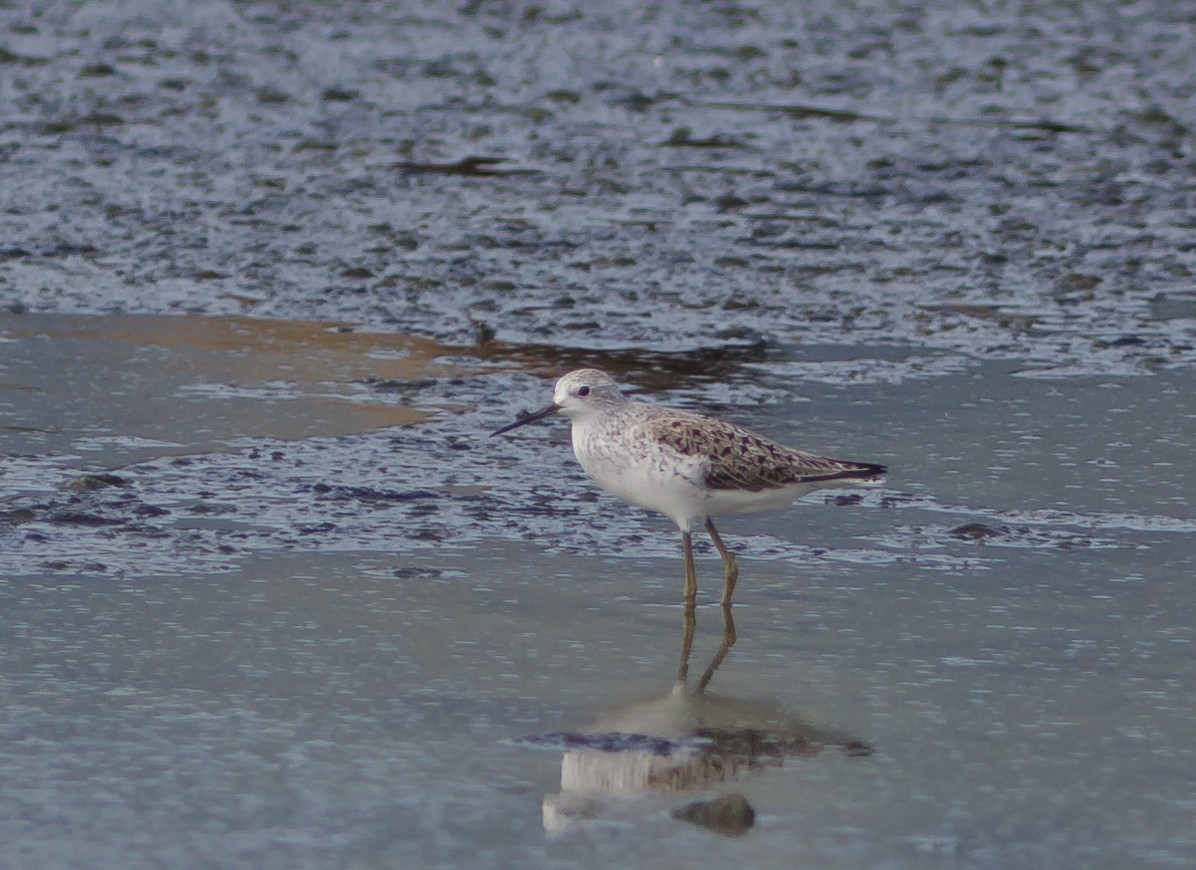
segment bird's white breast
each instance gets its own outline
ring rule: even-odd
[[[572,442],[575,455],[580,465],[602,488],[626,501],[667,515],[684,530],[689,530],[695,520],[705,517],[706,492],[701,480],[703,461],[697,457],[684,457],[660,444],[635,426],[635,420],[628,415],[615,415],[597,419],[574,419],[572,431]]]

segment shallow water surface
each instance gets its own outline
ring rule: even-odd
[[[763,866],[1183,866],[1195,857],[1190,786],[1196,767],[1190,743],[1195,522],[1182,469],[1196,408],[1190,374],[1046,380],[1005,364],[959,363],[956,374],[842,380],[842,366],[890,372],[909,358],[863,347],[808,348],[768,362],[711,360],[727,392],[694,369],[671,400],[716,410],[798,444],[891,463],[886,487],[815,494],[791,509],[722,523],[742,567],[731,646],[717,605],[718,557],[699,548],[702,593],[685,694],[674,687],[685,634],[676,530],[598,493],[576,470],[558,422],[490,441],[483,436],[520,407],[542,404],[549,383],[455,349],[388,342],[419,371],[378,392],[374,375],[315,352],[318,326],[292,345],[270,339],[278,406],[271,428],[227,411],[240,390],[263,389],[234,353],[211,356],[207,342],[163,340],[163,333],[226,335],[236,322],[93,321],[38,316],[6,323],[5,406],[22,449],[6,454],[0,621],[0,864],[227,865],[689,866],[714,859]],[[670,811],[698,796],[741,792],[757,811],[754,829],[731,839],[671,818]],[[150,420],[88,376],[44,377],[44,372],[95,372],[159,403]],[[344,408],[333,431],[319,432],[323,398],[332,392]],[[380,428],[361,408],[381,402],[403,427]],[[51,428],[38,415],[47,407],[68,409]]]
[[[1196,866],[1192,684],[1196,521],[1191,468],[1196,418],[1196,147],[1196,36],[1190,2],[797,3],[479,2],[200,3],[124,0],[0,6],[0,867],[488,867],[1165,868]],[[687,639],[676,531],[598,492],[575,465],[560,420],[491,440],[484,434],[547,400],[552,377],[583,364],[605,367],[639,396],[723,415],[807,449],[890,465],[883,487],[816,493],[791,509],[719,523],[743,568],[732,625],[717,608],[718,555],[700,543],[701,600],[684,689],[676,687]],[[756,808],[754,829],[728,837],[672,817],[691,801],[735,792]]]

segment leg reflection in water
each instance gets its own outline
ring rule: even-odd
[[[849,756],[865,756],[871,753],[867,744],[852,735],[821,729],[777,701],[737,697],[707,690],[738,638],[730,607],[722,607],[722,639],[697,682],[688,682],[697,625],[695,608],[684,608],[682,646],[676,681],[668,691],[637,703],[612,707],[598,716],[588,727],[577,732],[556,732],[522,740],[525,744],[561,750],[561,792],[543,798],[543,823],[549,830],[564,830],[597,818],[637,818],[644,810],[628,799],[647,793],[683,793],[720,786],[734,780],[780,767],[788,759],[812,756],[833,745]]]
[[[697,683],[695,691],[699,694],[703,693],[713,676],[724,660],[737,639],[734,620],[730,605],[721,606],[723,625],[723,634],[721,643],[713,658]],[[681,657],[678,670],[677,681],[682,687],[688,680],[689,661],[692,651],[693,642],[696,631],[696,612],[694,608],[684,608],[684,626]]]

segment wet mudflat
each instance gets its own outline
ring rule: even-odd
[[[1191,460],[1196,422],[1195,47],[1190,4],[702,4],[698,5],[129,3],[29,4],[0,12],[0,866],[579,866],[1190,867],[1194,862],[1191,740],[1196,553]],[[674,686],[686,634],[676,531],[599,493],[572,462],[563,423],[488,441],[483,434],[546,400],[552,376],[593,363],[646,396],[729,417],[801,447],[890,465],[883,488],[818,494],[789,510],[724,523],[743,570],[732,631],[717,606],[718,556],[699,551],[702,591],[685,693]],[[725,836],[692,823],[694,801],[737,793],[754,807],[754,826]]]
[[[0,278],[7,303],[45,311],[195,312],[362,322],[459,342],[479,334],[564,347],[697,348],[756,341],[909,343],[987,357],[1018,358],[1064,372],[1127,372],[1169,364],[1192,349],[1168,322],[1192,316],[1196,247],[1192,242],[1196,65],[1188,3],[1019,4],[993,9],[879,2],[866,10],[829,3],[651,7],[625,0],[591,11],[568,4],[425,3],[418,10],[388,5],[129,3],[50,4],[6,12],[0,63],[0,179],[7,207],[0,212]]]

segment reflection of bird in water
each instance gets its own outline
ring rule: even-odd
[[[785,446],[744,428],[714,418],[629,400],[610,377],[596,369],[581,369],[566,374],[556,382],[552,404],[491,433],[497,435],[551,415],[563,414],[572,419],[572,447],[581,466],[600,486],[628,502],[663,513],[674,521],[681,532],[686,577],[685,598],[687,607],[695,606],[697,583],[692,551],[692,531],[703,526],[721,555],[725,568],[722,605],[730,605],[738,576],[737,563],[716,530],[711,517],[724,514],[757,511],[784,506],[815,488],[876,481],[887,471],[882,465],[829,458]]]
[[[545,796],[542,807],[545,828],[557,831],[620,808],[603,798],[651,792],[683,792],[725,782],[742,774],[781,766],[785,758],[815,755],[827,746],[838,746],[851,755],[868,755],[871,749],[862,741],[815,727],[797,715],[772,702],[751,701],[708,693],[707,686],[737,638],[730,608],[723,608],[723,636],[712,661],[692,688],[685,683],[695,624],[691,614],[686,621],[678,683],[665,696],[607,711],[581,733],[547,734],[520,742],[562,750],[560,794]]]

